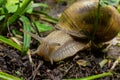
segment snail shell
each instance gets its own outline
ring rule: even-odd
[[[96,20],[96,16],[98,8],[98,1],[100,0],[81,0],[77,2],[72,5],[62,13],[61,18],[60,16],[59,21],[57,25],[58,28],[74,36],[76,36],[80,38],[87,38],[86,34],[84,32],[90,33],[88,34],[91,36],[92,36],[94,31],[93,27],[94,27]],[[96,39],[95,42],[103,42],[108,41],[115,37],[120,30],[120,16],[117,10],[112,6],[108,5],[109,6],[101,6],[100,11],[99,21],[98,26],[96,30],[95,39]]]

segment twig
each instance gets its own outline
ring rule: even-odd
[[[120,55],[113,64],[110,70],[114,70],[117,65],[119,64],[120,60]]]

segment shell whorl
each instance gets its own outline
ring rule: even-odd
[[[77,2],[72,5],[67,9],[65,10],[59,19],[59,21],[57,25],[59,29],[60,29],[72,35],[77,36],[81,38],[87,38],[87,37],[84,32],[84,31],[88,32],[92,37],[93,32],[93,28],[95,23],[96,17],[98,6],[98,0],[81,0]],[[100,10],[100,14],[98,26],[96,31],[95,38],[98,40],[99,39],[98,43],[99,42],[104,42],[109,40],[116,36],[117,34],[120,30],[120,16],[116,9],[112,6],[101,6]]]

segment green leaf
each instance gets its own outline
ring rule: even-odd
[[[17,44],[11,40],[6,38],[5,37],[0,35],[0,41],[1,41],[17,49],[20,51],[21,51],[21,46]]]
[[[33,1],[26,7],[25,12],[30,14],[31,12],[32,14],[33,9],[32,5],[33,3]]]
[[[8,19],[7,24],[11,25],[11,24],[15,22],[15,20],[23,14],[26,8],[31,2],[33,0],[24,0],[24,1],[20,8],[18,9],[17,10],[12,16]]]
[[[1,71],[0,72],[0,80],[2,79],[3,80],[23,80],[12,75],[5,73]]]
[[[35,24],[37,27],[40,33],[41,32],[50,31],[54,29],[50,26],[46,24],[42,24],[38,21],[36,21]]]
[[[0,22],[4,17],[5,19],[5,15],[1,15],[0,18]]]
[[[17,11],[18,7],[21,7],[25,1],[26,0],[24,0],[21,2],[18,1],[20,0],[7,0],[6,7],[8,11],[8,13],[13,13]],[[31,6],[32,6],[33,2],[32,0],[31,3],[26,7],[25,12],[31,13],[33,9]]]
[[[30,43],[31,39],[30,35],[24,33],[24,41],[22,51],[23,55],[25,55],[25,54],[28,50],[30,46]],[[22,21],[24,30],[30,32],[31,30],[30,31],[31,24],[28,18],[24,16],[21,16],[20,20]]]
[[[19,0],[7,0],[6,7],[8,11],[8,13],[12,13],[17,12],[15,11],[19,8],[17,7],[20,6],[21,8],[21,5],[26,1],[24,0],[20,3]],[[30,13],[32,13],[33,9],[33,8],[37,7],[41,7],[45,8],[49,6],[48,5],[44,3],[35,3],[32,1],[27,7],[25,10],[25,12]],[[19,5],[18,5],[18,4],[19,4]]]
[[[8,11],[8,13],[13,13],[17,10],[18,6],[17,3],[19,3],[19,0],[7,0],[6,7]]]

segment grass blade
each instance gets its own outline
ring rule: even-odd
[[[25,54],[28,50],[30,46],[30,43],[31,39],[30,35],[24,33],[24,41],[22,49],[22,55],[26,55]],[[31,24],[28,18],[24,16],[21,16],[20,20],[22,21],[24,30],[30,32],[31,30],[30,31]]]
[[[21,51],[21,46],[17,44],[11,40],[6,38],[5,37],[0,35],[0,41],[1,41],[17,49],[17,50]]]
[[[104,77],[114,75],[110,72],[103,72],[105,73],[94,75],[82,78],[74,79],[62,79],[65,80],[92,80]]]
[[[5,80],[23,80],[12,75],[5,73],[1,71],[0,72],[0,79]]]
[[[45,12],[43,11],[33,10],[33,14],[37,14],[35,13],[41,14],[45,16],[45,18],[49,19],[50,22],[56,24],[58,21],[58,19],[52,17]]]
[[[40,33],[41,32],[49,31],[53,30],[53,27],[46,24],[42,24],[38,21],[37,21],[35,22],[34,22],[36,26]]]

